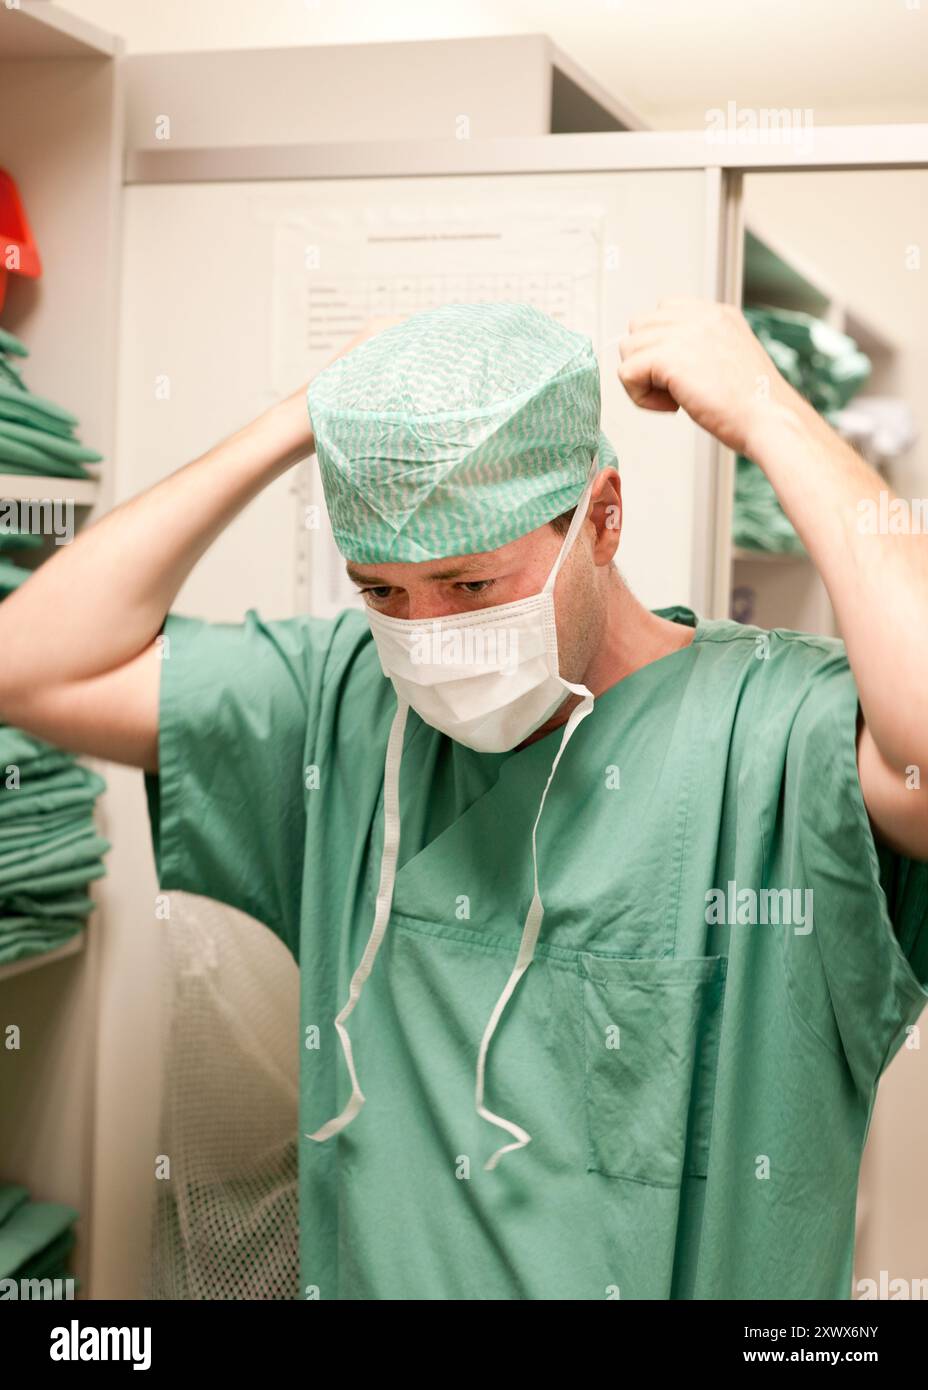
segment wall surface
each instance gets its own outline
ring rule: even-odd
[[[750,0],[659,0],[571,0],[442,0],[405,0],[386,6],[379,0],[158,0],[68,0],[62,5],[127,38],[128,52],[270,47],[526,33],[546,33],[597,80],[639,112],[648,124],[670,128],[701,127],[706,109],[734,101],[743,106],[813,108],[817,124],[928,120],[928,0]]]

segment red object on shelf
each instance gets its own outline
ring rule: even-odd
[[[33,278],[39,277],[42,272],[38,249],[26,216],[18,190],[12,177],[6,170],[0,169],[0,309],[5,299],[7,278],[9,273],[18,273]]]

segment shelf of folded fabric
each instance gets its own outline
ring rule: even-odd
[[[37,1281],[20,1297],[37,1298],[70,1298],[80,1289],[80,1281],[68,1271],[67,1266],[75,1241],[75,1225],[80,1213],[67,1203],[31,1200],[28,1188],[19,1183],[4,1181],[0,1177],[0,1280]]]
[[[97,830],[94,820],[95,801],[106,787],[105,779],[72,755],[14,727],[0,724],[0,766],[5,770],[0,786],[0,967],[38,958],[71,944],[84,930],[95,905],[88,892],[89,884],[106,874],[103,857],[112,846]]]
[[[88,916],[95,907],[87,892],[88,884],[105,873],[102,857],[112,846],[98,834],[93,819],[95,802],[107,785],[103,776],[80,763],[74,755],[11,725],[0,723],[0,906],[0,980],[19,973],[32,962],[60,959],[81,949]],[[0,529],[0,602],[29,577],[32,571],[9,556],[33,553],[44,544],[40,534]]]
[[[0,965],[0,983],[15,976],[37,968],[52,964],[75,955],[84,950],[86,943],[86,927],[82,927],[69,939],[61,945],[34,955]]]
[[[803,301],[824,311],[828,303],[825,291],[796,270],[790,278],[776,258],[753,237],[746,245],[751,275],[745,275],[745,317],[782,376],[844,437],[877,467],[915,441],[914,424],[904,402],[859,394],[874,372],[874,360],[854,336],[807,309],[757,302],[760,294],[779,294],[793,305]],[[801,542],[763,471],[745,456],[736,457],[732,525],[732,615],[740,615],[742,621],[758,621],[757,614],[764,614],[764,625],[793,627],[833,633],[835,624],[829,600]],[[873,326],[842,311],[838,316],[842,325],[854,321],[884,362],[890,344]]]
[[[736,457],[732,523],[730,615],[739,621],[767,628],[783,628],[829,635],[836,634],[836,621],[827,591],[765,473],[749,457]],[[847,407],[871,376],[873,361],[856,340],[833,321],[846,322],[844,313],[831,312],[827,320],[811,310],[812,305],[822,313],[834,310],[821,286],[816,287],[798,271],[776,278],[772,256],[758,268],[756,238],[751,280],[745,279],[745,317],[782,376],[830,423],[842,433],[848,424]],[[792,306],[804,301],[808,307],[783,307],[780,303],[757,302],[762,292],[788,300]]]
[[[786,309],[779,305],[759,302],[752,291],[749,302],[745,302],[744,313],[754,332],[780,372],[820,413],[841,411],[861,389],[872,373],[872,361],[853,337],[824,319],[803,311]]]
[[[0,427],[0,605],[54,552],[65,519],[75,535],[114,506],[115,381],[118,372],[120,247],[125,90],[124,41],[47,0],[0,1],[0,166],[15,182],[42,261],[39,280],[8,268],[0,321],[4,329]],[[92,1194],[112,1178],[106,1134],[123,1096],[113,1093],[100,1039],[109,1007],[103,968],[107,886],[101,863],[109,860],[90,828],[91,819],[102,826],[119,819],[100,786],[90,786],[75,757],[40,778],[41,765],[22,753],[21,790],[7,789],[8,761],[0,753],[0,809],[22,800],[19,830],[0,815],[0,988],[9,1018],[28,1021],[28,1043],[5,1052],[0,1085],[0,1182],[24,1183],[33,1197],[67,1203],[82,1216],[77,1244],[66,1259],[89,1293],[111,1255],[106,1242],[95,1239],[106,1225],[106,1211],[92,1212]],[[25,795],[33,779],[62,810],[78,808],[80,816],[68,823],[51,808],[30,810]],[[3,537],[11,523],[34,538],[14,547]],[[41,875],[40,892],[20,894],[32,864]],[[12,874],[19,853],[23,872]]]
[[[82,506],[93,505],[100,491],[100,480],[85,465],[101,463],[103,455],[85,444],[76,435],[77,417],[55,402],[31,391],[25,381],[20,361],[30,355],[24,341],[0,326],[0,500],[35,499],[69,502]]]
[[[918,436],[913,416],[906,402],[892,397],[859,393],[873,373],[873,362],[852,336],[802,311],[786,310],[766,305],[748,305],[743,312],[782,376],[879,472],[910,448]],[[736,462],[732,534],[734,561],[770,555],[779,559],[805,555],[804,549],[764,472],[747,458],[738,455]]]

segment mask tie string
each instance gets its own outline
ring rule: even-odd
[[[384,837],[379,888],[376,902],[374,924],[361,960],[352,977],[347,1001],[336,1018],[335,1023],[352,1084],[352,1093],[343,1111],[306,1137],[319,1142],[324,1142],[350,1124],[365,1102],[355,1068],[350,1038],[344,1024],[359,1000],[363,986],[370,973],[389,922],[400,839],[399,779],[405,728],[409,706],[399,699],[389,735],[385,763],[384,788]]]
[[[553,592],[557,576],[572,547],[577,534],[587,518],[587,513],[593,486],[599,467],[599,455],[597,450],[592,459],[583,492],[578,500],[561,548],[544,584],[542,593]]]
[[[505,1153],[524,1147],[531,1141],[531,1136],[518,1125],[490,1111],[484,1104],[485,1070],[489,1044],[508,1001],[532,960],[544,913],[539,891],[536,835],[546,798],[561,756],[580,721],[593,709],[594,697],[585,686],[570,684],[569,690],[585,697],[569,716],[557,753],[552,764],[532,830],[533,896],[524,925],[516,963],[488,1021],[479,1049],[476,1078],[476,1109],[480,1116],[511,1134],[517,1142],[500,1147],[483,1166],[491,1171]]]
[[[561,757],[578,725],[593,710],[594,696],[586,686],[569,682],[560,677],[556,667],[557,648],[553,601],[553,591],[558,572],[586,518],[589,500],[598,467],[598,453],[593,457],[585,487],[556,560],[549,574],[542,592],[548,597],[547,636],[549,654],[557,674],[567,690],[584,698],[569,716],[542,795],[532,832],[533,896],[526,918],[515,965],[487,1023],[478,1053],[475,1099],[477,1114],[512,1135],[515,1141],[498,1149],[483,1166],[488,1171],[492,1170],[504,1154],[526,1146],[532,1137],[520,1126],[490,1111],[484,1104],[486,1061],[490,1043],[503,1012],[518,983],[533,960],[544,912],[539,890],[537,852],[537,831],[548,793]]]

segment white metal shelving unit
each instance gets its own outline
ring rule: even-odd
[[[852,337],[871,360],[873,369],[865,390],[879,392],[890,373],[896,347],[890,334],[867,314],[854,306],[849,296],[802,256],[756,229],[746,225],[742,301],[746,305],[765,305],[808,313]],[[834,612],[824,584],[806,554],[753,551],[736,547],[732,551],[730,612],[740,597],[751,606],[751,621],[762,627],[801,630],[829,636],[839,635]]]
[[[0,165],[15,178],[42,258],[43,276],[33,281],[10,273],[0,322],[30,348],[21,368],[30,390],[70,409],[80,419],[79,437],[105,455],[97,479],[81,480],[25,475],[0,475],[0,500],[46,499],[73,503],[75,529],[109,509],[112,501],[117,280],[123,110],[119,66],[123,41],[42,0],[24,0],[14,9],[0,3]],[[93,1184],[96,1053],[100,966],[99,913],[94,911],[86,927],[54,951],[11,963],[0,969],[0,1023],[20,1026],[22,1042],[19,1052],[0,1051],[0,1181],[24,1184],[32,1200],[66,1202],[78,1210],[77,1243],[69,1265],[86,1297],[90,1269],[89,1246]],[[98,802],[96,824],[111,839]],[[97,902],[101,880],[94,880],[87,891]]]

